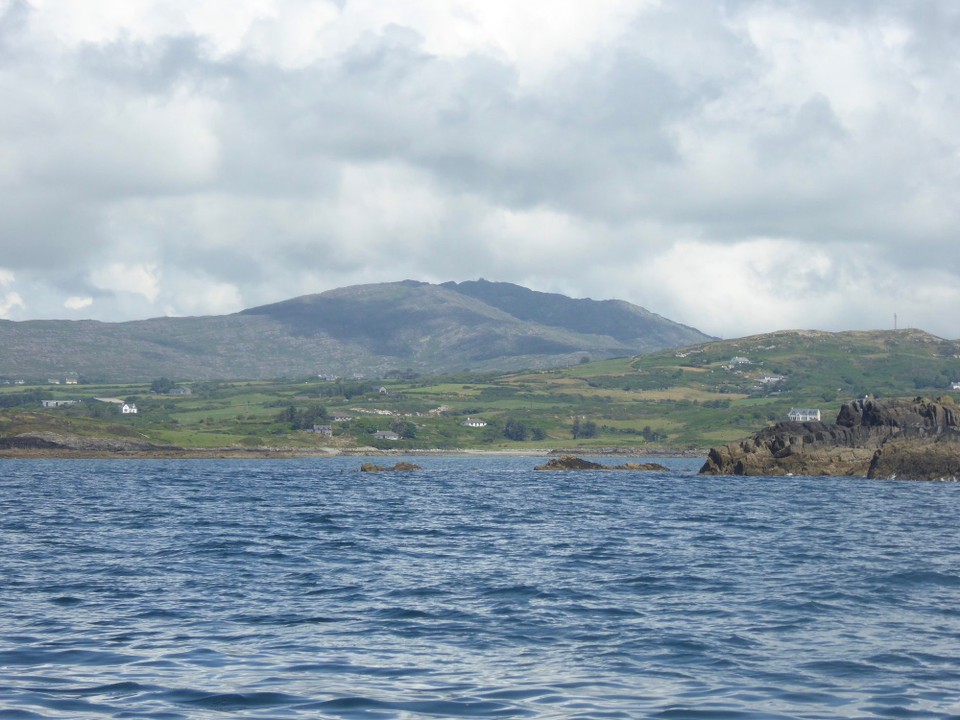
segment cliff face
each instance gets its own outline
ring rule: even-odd
[[[881,478],[938,479],[960,479],[960,428],[957,411],[951,406],[918,398],[912,400],[856,400],[841,407],[835,424],[785,422],[766,428],[748,439],[711,450],[700,473],[717,475],[845,475]]]

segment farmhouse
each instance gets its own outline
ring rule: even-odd
[[[42,404],[44,408],[55,408],[71,406],[79,403],[79,400],[41,400]]]
[[[487,427],[487,422],[481,419],[468,418],[460,424],[465,427],[478,428]]]
[[[788,417],[791,421],[800,422],[821,421],[821,413],[819,409],[794,408],[789,411]]]
[[[400,439],[400,437],[397,433],[386,431],[378,431],[373,434],[374,439],[383,440],[395,441]]]
[[[318,434],[322,436],[329,437],[333,435],[333,429],[331,425],[313,425],[313,432]]]
[[[960,390],[960,382],[952,382],[951,385],[951,389],[954,390]]]
[[[120,408],[120,414],[138,414],[138,410],[137,406],[133,403],[123,403]]]

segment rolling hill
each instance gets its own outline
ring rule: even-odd
[[[78,436],[73,445],[91,446],[88,437],[105,437],[126,444],[144,441],[193,448],[287,448],[297,452],[317,452],[330,444],[341,449],[375,446],[384,449],[445,448],[574,448],[585,451],[632,447],[637,451],[697,452],[745,437],[770,424],[785,420],[790,408],[816,408],[831,423],[844,403],[861,397],[937,397],[945,407],[960,404],[960,392],[951,386],[960,380],[960,344],[914,330],[865,332],[781,331],[752,337],[699,343],[682,348],[530,372],[474,373],[396,377],[375,382],[298,377],[288,379],[185,383],[192,393],[175,396],[152,394],[149,382],[103,385],[51,386],[42,381],[34,386],[0,385],[0,441],[27,433],[42,440],[57,435]],[[136,402],[141,412],[135,416],[119,416],[114,405],[92,401],[96,397],[124,397]],[[279,310],[287,326],[309,334],[310,313]],[[333,437],[307,432],[322,404],[330,419]],[[400,442],[375,440],[373,432],[399,426],[416,432]],[[79,400],[76,405],[50,409],[40,407],[43,399]],[[530,436],[522,442],[505,435],[507,427],[527,427]],[[465,418],[481,419],[486,426],[466,426]],[[591,432],[574,432],[576,422]],[[332,420],[338,415],[353,418],[345,422]]]
[[[0,321],[0,376],[35,379],[75,372],[90,380],[141,381],[162,376],[191,380],[290,377],[318,374],[349,376],[354,374],[381,375],[392,370],[411,370],[418,373],[466,370],[500,371],[561,366],[579,361],[629,355],[706,341],[709,336],[622,301],[577,300],[505,283],[479,282],[437,285],[413,281],[347,287],[249,309],[227,316],[162,318],[120,323],[54,320]]]

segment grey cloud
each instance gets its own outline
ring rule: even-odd
[[[291,71],[244,54],[216,56],[202,38],[184,34],[149,42],[124,40],[49,53],[24,41],[30,7],[15,1],[0,17],[0,89],[11,102],[0,116],[0,134],[14,159],[0,168],[0,266],[14,271],[26,289],[29,274],[62,293],[94,295],[96,311],[126,316],[143,301],[116,301],[90,285],[88,269],[115,260],[156,263],[165,277],[194,274],[236,286],[249,303],[277,300],[318,278],[392,277],[394,272],[431,279],[558,277],[578,271],[588,251],[559,246],[536,267],[523,267],[497,256],[491,236],[499,214],[547,213],[565,219],[592,253],[591,283],[579,293],[603,296],[605,269],[637,264],[682,239],[731,244],[758,237],[784,238],[841,256],[854,251],[917,271],[927,268],[960,276],[960,255],[953,249],[960,222],[953,200],[960,189],[960,142],[955,125],[960,13],[949,3],[728,2],[669,4],[626,23],[617,37],[570,61],[547,85],[527,85],[505,59],[477,53],[460,57],[431,55],[418,32],[397,26],[364,36],[346,52]],[[914,103],[866,108],[852,125],[822,88],[785,99],[767,85],[768,60],[743,32],[745,19],[768,10],[791,14],[801,24],[816,21],[859,31],[897,22],[913,30],[890,96],[914,98]],[[414,203],[412,187],[347,186],[352,177],[384,168],[432,199],[399,220],[351,216],[389,203],[368,193],[395,192],[399,205]],[[806,279],[812,292],[842,280],[835,269]]]

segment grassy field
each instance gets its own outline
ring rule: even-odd
[[[579,364],[565,369],[504,375],[431,376],[400,380],[330,381],[310,377],[297,380],[179,383],[192,394],[175,396],[151,393],[149,384],[45,386],[0,385],[0,436],[28,432],[60,432],[91,436],[144,437],[153,442],[189,448],[233,447],[237,448],[282,447],[311,451],[322,448],[475,449],[503,450],[566,448],[575,449],[634,448],[639,452],[695,451],[744,437],[765,425],[785,418],[790,407],[820,407],[826,421],[832,420],[843,402],[862,396],[950,396],[950,383],[960,379],[960,346],[916,331],[894,332],[852,333],[781,332],[750,338],[709,343],[677,351]],[[94,398],[116,398],[137,403],[139,414],[120,416],[117,406]],[[40,408],[42,399],[79,399],[78,405],[53,409]],[[375,431],[392,431],[404,436],[399,440],[375,440]],[[464,427],[466,417],[484,419],[486,428]],[[331,425],[332,438],[311,431],[314,425]],[[332,422],[333,414],[349,415],[348,422]]]

